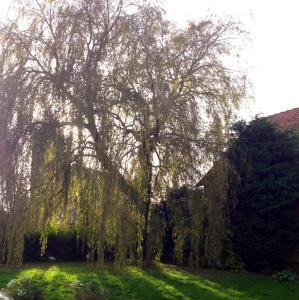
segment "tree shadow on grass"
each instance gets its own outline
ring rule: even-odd
[[[53,266],[46,269],[44,268],[31,271],[30,277],[34,280],[42,282],[44,292],[49,300],[72,299],[71,283],[76,280],[85,281],[94,280],[98,281],[100,285],[105,292],[108,299],[140,299],[144,300],[173,299],[211,299],[215,300],[232,299],[250,299],[243,293],[230,287],[228,288],[224,287],[219,283],[201,277],[174,267],[167,270],[158,267],[141,269],[137,267],[127,267],[121,270],[111,266],[105,266],[102,270],[91,268],[87,266],[76,271],[76,268],[69,268],[62,266]]]
[[[144,273],[140,269],[134,268],[130,268],[130,271],[124,272],[122,274],[118,273],[111,272],[105,271],[100,274],[99,278],[103,286],[108,292],[108,299],[146,299],[150,300],[165,299],[185,299],[183,294],[178,291],[173,287],[163,284],[162,285],[154,279]]]
[[[72,284],[77,280],[84,282],[92,280],[96,280],[104,291],[108,299],[119,299],[123,300],[128,299],[156,300],[163,299],[190,299],[219,300],[228,299],[233,300],[248,299],[291,300],[299,299],[299,289],[297,284],[282,284],[274,282],[268,278],[244,274],[233,274],[228,272],[199,270],[195,271],[174,266],[159,264],[152,268],[125,267],[121,269],[111,265],[105,265],[101,270],[85,264],[59,264],[57,265],[44,265],[14,270],[0,269],[0,287],[4,287],[10,280],[18,277],[27,276],[40,285],[44,291],[45,299],[54,300],[62,300],[73,299],[73,293]]]
[[[209,270],[199,270],[195,273],[193,270],[180,268],[169,265],[159,265],[158,263],[155,267],[143,270],[147,273],[171,284],[175,285],[178,289],[183,291],[188,290],[186,294],[190,295],[192,299],[240,299],[291,300],[295,300],[299,299],[299,287],[293,283],[289,283],[283,284],[275,282],[268,277],[250,274],[240,274],[221,271]],[[209,291],[213,294],[213,298],[207,298],[210,296],[204,294]],[[192,293],[188,294],[188,291],[192,291]]]
[[[157,289],[162,291],[162,297],[157,299],[211,299],[215,300],[232,299],[244,299],[245,295],[237,290],[231,289],[227,289],[219,284],[203,279],[197,276],[191,276],[178,271],[172,274],[165,273],[158,268],[149,268],[142,270],[134,271],[135,274],[138,273],[138,279],[143,278],[148,281],[152,283],[153,287]],[[152,299],[150,298],[143,298],[146,299]]]
[[[142,269],[135,267],[129,267],[121,271],[110,268],[100,271],[88,272],[88,278],[98,280],[100,284],[107,294],[109,299],[138,299],[147,300],[170,299],[211,299],[215,300],[232,299],[245,299],[245,295],[239,291],[228,288],[225,288],[218,284],[191,274],[178,271],[172,271],[171,275],[158,268],[148,268]],[[87,279],[86,274],[78,274],[78,279],[83,281]]]

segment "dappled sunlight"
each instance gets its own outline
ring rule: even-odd
[[[248,274],[237,274],[208,270],[198,270],[194,271],[183,268],[170,265],[157,264],[155,267],[141,268],[134,266],[127,266],[120,270],[113,265],[107,264],[100,268],[79,263],[77,264],[58,264],[50,265],[42,264],[38,267],[28,266],[24,269],[0,269],[0,288],[3,288],[10,280],[26,276],[41,287],[47,300],[71,300],[74,296],[74,291],[71,286],[75,281],[86,282],[93,280],[97,282],[107,296],[107,299],[134,299],[151,300],[166,299],[170,300],[174,299],[199,300],[243,300],[255,299],[266,300],[299,299],[299,293],[297,284],[279,284],[265,277]]]
[[[120,278],[119,276],[114,275],[107,271],[104,271],[100,274],[104,277],[103,278],[107,280],[109,287],[114,288],[125,289],[125,285],[124,284]]]
[[[25,276],[31,279],[36,282],[40,282],[43,288],[44,292],[48,295],[47,299],[51,300],[64,299],[73,299],[73,294],[70,288],[71,284],[77,280],[78,280],[77,274],[70,272],[66,271],[62,266],[56,265],[52,265],[54,266],[40,267],[42,268],[27,269],[22,272],[19,276]]]
[[[198,281],[193,281],[191,282],[200,288],[200,289],[204,289],[207,290],[220,297],[226,298],[229,297],[233,297],[233,299],[244,299],[244,298],[246,295],[238,291],[231,289],[226,289],[221,286],[221,285],[214,283],[212,285],[208,282],[205,280],[202,280]]]
[[[130,268],[130,274],[134,276],[136,276],[143,279],[147,281],[151,284],[162,293],[164,299],[191,299],[178,290],[172,285],[171,285],[164,281],[156,277],[152,276],[141,269],[137,268]]]
[[[40,268],[34,268],[32,269],[28,269],[22,270],[18,277],[31,277],[29,278],[35,277],[39,277],[43,276],[44,271]]]
[[[20,276],[27,276],[34,279],[35,277],[39,277],[40,278],[45,282],[52,282],[60,278],[64,278],[63,279],[71,282],[77,280],[77,275],[74,273],[70,273],[64,270],[58,265],[54,265],[46,268],[42,268],[26,269],[25,270],[21,272]]]
[[[230,288],[226,288],[220,284],[207,279],[202,278],[202,276],[193,274],[189,272],[181,270],[176,270],[176,267],[170,266],[157,265],[158,268],[162,275],[164,282],[175,284],[178,284],[195,287],[198,291],[198,294],[202,294],[204,292],[208,292],[214,295],[214,298],[225,299],[244,299],[247,295],[235,289]]]

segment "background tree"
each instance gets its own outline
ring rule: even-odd
[[[230,162],[237,172],[239,179],[233,186],[237,201],[231,213],[231,226],[233,233],[234,250],[238,254],[245,264],[246,269],[250,271],[277,270],[286,267],[287,260],[299,239],[298,231],[299,227],[298,211],[296,209],[299,199],[299,140],[298,135],[278,128],[265,119],[257,119],[248,124],[243,122],[237,123],[234,127],[236,134],[236,139],[228,153]]]

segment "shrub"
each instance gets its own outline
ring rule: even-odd
[[[273,280],[279,282],[295,282],[296,280],[296,274],[293,273],[289,271],[283,270],[285,271],[277,272],[272,276],[272,278]]]
[[[41,288],[39,287],[35,284],[28,278],[26,277],[22,277],[24,278],[11,280],[7,285],[5,290],[8,295],[12,297],[16,300],[42,300],[43,298],[43,294]]]
[[[73,284],[73,288],[75,293],[75,300],[104,300],[107,298],[106,297],[102,290],[99,286],[97,281],[95,280],[91,280],[86,282],[77,281]]]

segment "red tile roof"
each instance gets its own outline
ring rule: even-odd
[[[285,129],[299,129],[299,107],[287,111],[272,115],[268,117],[272,122],[280,126]]]

